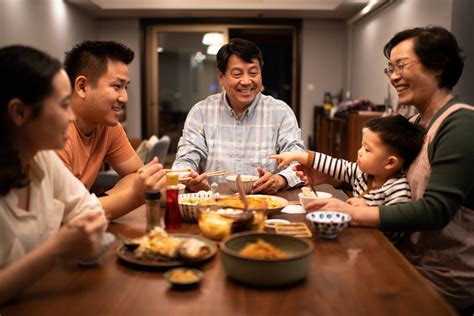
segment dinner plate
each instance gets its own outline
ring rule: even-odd
[[[288,205],[288,201],[284,198],[276,196],[270,195],[260,195],[257,194],[253,195],[247,195],[247,197],[258,197],[267,199],[278,204],[278,206],[272,207],[268,207],[267,211],[267,215],[273,215],[279,213],[284,207]]]
[[[209,259],[215,255],[217,251],[217,247],[215,243],[204,237],[196,235],[188,234],[170,234],[169,237],[186,238],[194,238],[199,240],[207,244],[210,249],[210,253],[201,259],[196,261],[191,261],[178,259],[178,260],[163,261],[155,260],[144,258],[138,258],[133,255],[133,251],[128,249],[123,243],[117,248],[117,254],[120,259],[128,263],[145,267],[168,267],[189,266],[197,264],[205,261]]]

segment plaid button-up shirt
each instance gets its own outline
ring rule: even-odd
[[[301,133],[294,113],[287,104],[270,96],[259,94],[239,119],[229,105],[224,92],[212,95],[194,105],[187,117],[182,136],[179,142],[176,158],[172,168],[188,167],[198,171],[200,165],[204,171],[212,171],[224,168],[230,168],[237,174],[258,175],[256,167],[262,167],[273,173],[278,173],[285,177],[288,183],[288,187],[292,187],[302,182],[289,167],[279,172],[277,168],[278,161],[267,159],[270,154],[293,151],[305,151],[305,147],[301,139]],[[210,182],[225,182],[225,177],[210,178]]]

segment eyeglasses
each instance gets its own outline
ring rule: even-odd
[[[417,60],[412,60],[414,61],[409,61],[404,63],[400,62],[397,62],[397,63],[393,65],[391,64],[387,67],[384,69],[384,73],[389,77],[391,77],[392,74],[395,73],[399,75],[403,73],[404,67],[410,64],[418,62]]]

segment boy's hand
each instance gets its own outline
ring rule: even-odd
[[[285,168],[293,162],[297,162],[303,165],[307,164],[306,163],[307,157],[308,154],[303,152],[286,152],[284,153],[277,154],[271,155],[267,158],[270,159],[274,159],[279,161],[279,163],[278,168],[281,169]]]

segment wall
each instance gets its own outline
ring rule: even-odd
[[[140,42],[140,27],[138,19],[98,19],[98,40],[110,40],[120,42],[127,46],[135,52],[135,58],[129,66],[129,76],[130,82],[128,92],[128,102],[126,110],[126,125],[127,135],[131,138],[141,138],[141,82],[140,67],[141,63]]]
[[[463,74],[459,82],[455,87],[454,91],[461,96],[464,102],[474,105],[474,90],[472,85],[474,81],[474,41],[472,41],[472,32],[474,29],[474,22],[473,18],[474,14],[474,6],[472,0],[453,0],[452,25],[452,31],[456,37],[459,45],[463,50],[464,57],[466,56]]]
[[[76,8],[72,7],[61,0],[0,0],[0,46],[15,44],[29,45],[45,51],[57,58],[63,61],[64,53],[77,43],[86,39],[96,39],[96,21],[88,16]]]
[[[349,87],[354,97],[368,99],[378,104],[383,104],[384,99],[387,95],[389,81],[383,72],[387,62],[382,51],[385,44],[395,33],[404,29],[418,26],[439,25],[451,30],[452,0],[400,0],[377,13],[368,16],[362,20],[352,25],[350,38],[351,54],[348,72],[349,76]],[[390,88],[393,96],[392,104],[397,104],[395,89]]]
[[[344,83],[346,64],[346,27],[344,22],[336,21],[309,19],[303,21],[301,40],[301,78],[300,125],[302,132],[302,138],[308,147],[308,137],[313,133],[313,106],[322,104],[324,92],[338,93],[341,88],[344,88]]]

